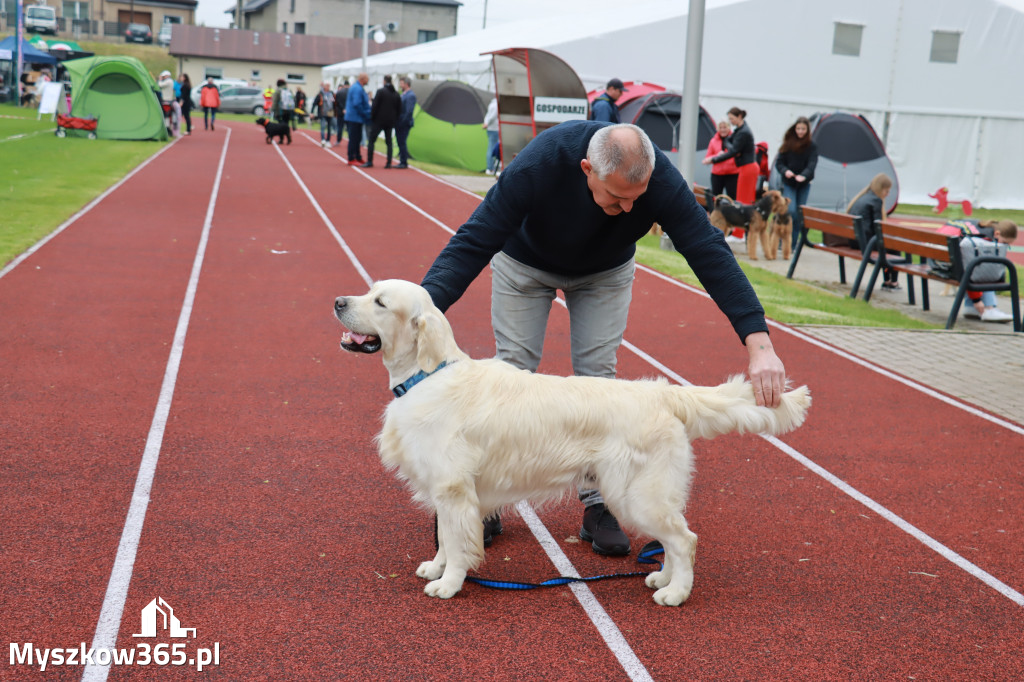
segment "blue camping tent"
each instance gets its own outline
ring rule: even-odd
[[[22,48],[23,62],[35,64],[46,64],[53,65],[57,62],[56,58],[45,52],[40,51],[23,39],[22,42]],[[16,37],[12,35],[0,41],[0,50],[10,50],[13,56],[16,48]]]

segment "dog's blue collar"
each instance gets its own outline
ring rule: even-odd
[[[415,374],[404,382],[391,389],[396,397],[402,397],[414,386],[451,363],[447,361],[443,361],[431,372],[420,371]]]

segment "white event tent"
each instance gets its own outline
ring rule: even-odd
[[[1024,165],[1013,155],[1024,150],[1024,0],[750,0],[707,0],[700,88],[700,103],[718,120],[734,105],[746,110],[756,139],[767,141],[773,156],[786,129],[797,116],[839,110],[865,115],[883,140],[899,176],[902,202],[932,204],[929,194],[948,186],[950,201],[968,199],[976,206],[1024,209]],[[655,83],[682,91],[688,3],[681,0],[640,0],[613,12],[587,11],[587,4],[566,0],[550,4],[547,14],[368,57],[366,70],[376,83],[383,74],[459,80],[493,92],[490,57],[481,53],[511,47],[531,47],[550,51],[571,65],[588,89],[602,87],[609,78]],[[361,70],[361,59],[325,66],[325,78],[351,77]]]

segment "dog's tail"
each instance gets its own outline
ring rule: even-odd
[[[735,431],[742,433],[765,433],[776,435],[790,431],[800,426],[805,419],[811,400],[809,389],[805,386],[785,392],[778,408],[757,407],[751,384],[737,376],[716,387],[687,386],[669,386],[674,413],[685,425],[691,437],[710,438]]]

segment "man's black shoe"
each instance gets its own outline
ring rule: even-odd
[[[371,168],[373,167],[373,163],[371,162],[365,162],[358,167],[363,168]]]
[[[483,543],[484,547],[488,547],[492,544],[494,536],[502,534],[503,530],[500,515],[496,513],[484,519],[483,526]]]
[[[400,169],[407,169],[409,165],[402,163],[395,165],[395,168]]]
[[[592,542],[592,548],[597,554],[619,556],[628,554],[630,550],[630,540],[621,529],[616,519],[602,502],[588,507],[584,511],[583,522],[579,535],[583,540]]]

